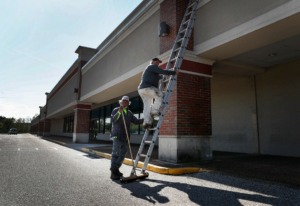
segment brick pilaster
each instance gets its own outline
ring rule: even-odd
[[[89,130],[89,125],[90,121],[89,120],[91,107],[90,105],[78,104],[77,104],[74,109],[74,125],[73,142],[88,142]]]
[[[169,103],[160,132],[159,149],[159,158],[162,160],[180,162],[192,161],[202,159],[211,159],[210,139],[211,133],[211,83],[210,79],[211,71],[211,66],[195,62],[184,60],[180,71],[177,76],[177,80],[169,102]]]
[[[179,72],[175,86],[170,99],[170,103],[166,113],[162,127],[160,131],[160,135],[211,135],[211,92],[210,79],[209,77],[201,76],[201,74],[210,75],[211,71],[210,66],[185,60],[183,61],[182,68],[183,72]],[[184,73],[185,70],[188,73]]]
[[[45,119],[44,122],[44,127],[43,136],[50,136],[51,121],[50,119]]]
[[[173,45],[183,17],[189,1],[187,0],[165,0],[161,3],[160,8],[160,20],[161,22],[165,21],[170,27],[170,33],[168,36],[160,38],[160,53],[163,53],[171,49],[172,49]],[[193,34],[192,34],[189,41],[187,48],[189,50],[193,50]]]

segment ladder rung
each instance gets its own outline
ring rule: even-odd
[[[189,23],[190,19],[186,21],[181,25],[185,25]]]
[[[147,155],[145,154],[139,154],[140,157],[147,157]]]
[[[197,3],[197,0],[193,2],[188,6],[187,10],[188,9],[189,9],[194,6],[195,3]]]
[[[186,14],[185,17],[186,17],[192,14],[193,12],[193,10],[192,10]]]
[[[149,131],[157,130],[157,128],[155,127],[153,128],[148,128]]]
[[[185,38],[180,38],[176,43],[182,42],[184,39]]]
[[[175,62],[177,58],[176,57],[172,59],[171,58],[170,62]]]
[[[176,48],[178,49],[174,49],[173,53],[175,53],[181,49],[181,47]]]
[[[154,143],[151,141],[146,141],[143,143],[148,144]]]
[[[185,33],[187,29],[188,28],[185,28],[179,31],[180,35],[181,33]]]

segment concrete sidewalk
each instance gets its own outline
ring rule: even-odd
[[[219,152],[213,152],[213,161],[206,161],[190,163],[171,163],[160,161],[158,158],[158,148],[155,146],[148,165],[147,170],[162,174],[174,175],[178,175],[190,173],[194,173],[204,171],[215,172],[219,172],[251,179],[251,178],[286,184],[292,186],[300,187],[300,158],[286,157],[263,155],[255,155],[231,153]],[[85,144],[81,144],[73,143],[71,137],[64,137],[50,136],[43,139],[50,141],[78,150],[82,151],[90,155],[109,159],[111,158],[112,142],[108,141],[95,141]],[[132,161],[130,156],[130,152],[128,152],[123,164],[132,165]],[[131,145],[133,156],[135,158],[140,145]],[[142,167],[142,164],[137,165]]]

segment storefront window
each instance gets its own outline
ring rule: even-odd
[[[119,106],[118,102],[113,104],[108,105],[92,110],[91,113],[91,121],[95,120],[96,119],[98,120],[97,123],[98,132],[101,134],[110,134],[111,130],[111,113],[113,109]],[[143,118],[143,114],[142,113],[143,109],[143,105],[142,101],[139,96],[131,99],[130,98],[131,104],[129,108],[134,114],[137,118]],[[131,127],[131,134],[144,134],[145,130],[143,129],[142,125],[138,125],[132,124]]]
[[[135,124],[131,124],[130,133],[133,134],[139,134],[139,125]],[[139,114],[134,114],[135,117],[139,118]]]
[[[74,115],[72,115],[64,118],[63,131],[65,133],[72,133],[74,130]]]
[[[111,118],[109,117],[107,118],[105,118],[105,134],[110,134],[111,130]]]

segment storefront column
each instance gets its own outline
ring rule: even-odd
[[[81,104],[77,104],[76,106],[75,104],[74,115],[74,127],[73,138],[73,142],[80,143],[88,143],[89,141],[89,121],[91,106],[89,105]]]
[[[38,126],[38,136],[42,136],[44,127],[44,121],[39,121]]]
[[[180,71],[177,77],[177,81],[173,90],[165,116],[163,124],[160,130],[159,141],[159,159],[164,161],[177,162],[185,162],[201,160],[208,160],[212,158],[212,154],[210,142],[211,134],[211,83],[211,66],[200,63],[184,60]]]
[[[49,119],[45,119],[44,121],[44,125],[43,136],[48,137],[46,136],[50,136],[50,132],[51,120]]]

